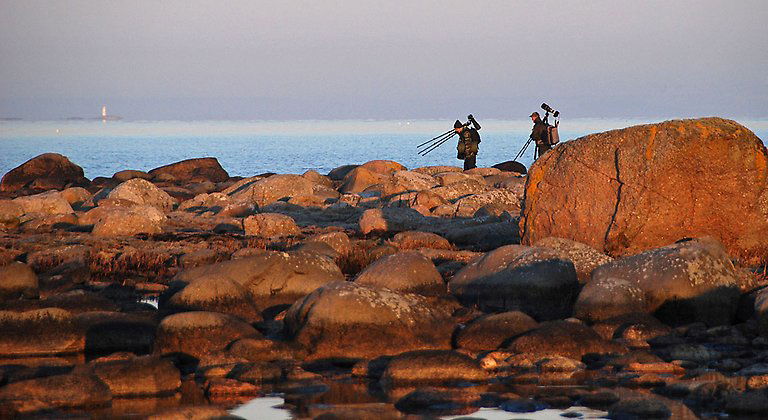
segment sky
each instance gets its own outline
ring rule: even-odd
[[[281,120],[304,119],[455,119],[473,113],[477,118],[524,119],[544,101],[561,112],[564,118],[670,118],[714,115],[735,118],[768,118],[768,4],[765,0],[717,1],[430,1],[333,0],[315,1],[166,1],[76,1],[0,0],[0,118],[49,119],[98,116],[104,104],[110,113],[132,120],[206,119]]]

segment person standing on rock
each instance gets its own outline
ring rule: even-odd
[[[454,125],[455,132],[459,135],[459,140],[457,146],[457,159],[464,159],[464,170],[472,169],[476,167],[476,159],[479,148],[479,144],[481,141],[478,131],[481,127],[470,113],[468,120],[472,123],[473,127],[469,127],[469,122],[466,126],[457,119]]]
[[[551,145],[549,143],[547,125],[540,117],[539,112],[533,112],[530,116],[534,124],[531,135],[531,138],[535,141],[537,152],[534,158],[542,156],[543,154],[551,149]]]

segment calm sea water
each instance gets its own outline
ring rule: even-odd
[[[231,176],[250,176],[266,172],[299,173],[312,169],[324,174],[341,165],[361,163],[375,159],[387,159],[397,161],[409,168],[431,165],[462,165],[455,157],[455,138],[423,157],[417,154],[417,145],[452,128],[452,121],[421,120],[417,121],[118,121],[79,120],[75,121],[0,121],[0,175],[42,153],[53,152],[62,154],[85,169],[85,177],[110,176],[121,170],[132,169],[145,171],[184,159],[215,156]],[[493,120],[480,120],[482,141],[477,161],[478,166],[488,166],[514,158],[526,142],[531,128],[530,120],[511,121]],[[649,122],[645,120],[615,119],[561,120],[560,130],[561,140],[573,139],[586,134]],[[764,141],[768,136],[768,120],[738,121],[751,129]],[[529,147],[519,161],[527,165],[533,161],[533,147]]]

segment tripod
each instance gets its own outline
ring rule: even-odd
[[[522,156],[533,140],[533,137],[529,137],[529,138],[522,148],[512,161],[515,161],[520,157]],[[534,148],[534,162],[538,157],[538,148]]]

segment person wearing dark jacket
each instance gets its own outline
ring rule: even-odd
[[[470,116],[470,120],[474,126],[474,127],[465,126],[457,119],[454,125],[455,132],[459,135],[459,140],[457,146],[457,158],[464,160],[464,170],[472,169],[476,167],[476,159],[479,148],[479,144],[481,140],[477,129],[481,128],[478,123]]]
[[[549,143],[547,128],[547,124],[543,121],[542,121],[538,112],[533,112],[530,116],[534,124],[531,135],[531,138],[536,142],[537,152],[536,156],[539,157],[551,149],[551,145]]]

